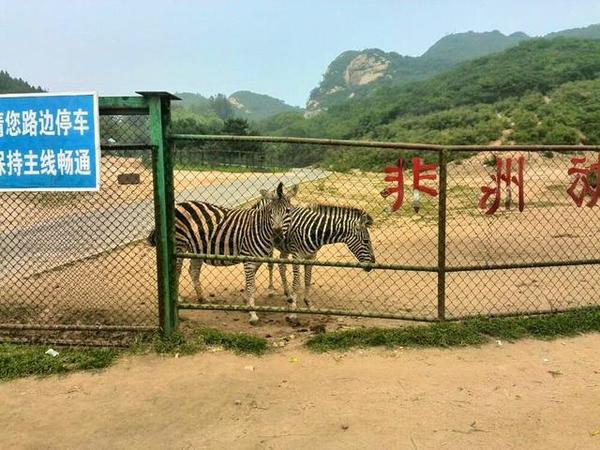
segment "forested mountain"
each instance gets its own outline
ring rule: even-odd
[[[39,92],[43,92],[42,88],[33,86],[28,83],[20,78],[14,78],[10,76],[8,72],[4,71],[0,71],[0,94],[21,93]]]
[[[528,40],[503,52],[461,63],[454,68],[427,80],[413,82],[398,86],[381,86],[363,98],[350,100],[335,106],[315,117],[306,119],[297,113],[275,116],[262,122],[259,126],[264,133],[285,135],[458,144],[521,143],[539,143],[566,144],[589,143],[600,144],[600,130],[597,126],[600,120],[600,41],[559,38],[553,39],[540,39]],[[365,152],[364,159],[356,158],[350,163],[358,167],[373,167],[379,163],[373,152]]]
[[[489,32],[471,32],[451,34],[440,39],[421,56],[417,57],[402,56],[394,52],[387,53],[378,49],[368,49],[361,51],[346,51],[339,55],[328,67],[319,86],[311,92],[307,105],[307,117],[312,116],[334,105],[352,98],[363,97],[380,86],[399,85],[413,81],[426,79],[449,69],[459,63],[502,51],[515,46],[522,42],[533,38],[521,32],[505,35],[496,30]],[[588,39],[600,39],[600,25],[590,25],[589,27],[565,30],[548,34],[543,38],[551,39],[559,36]]]
[[[291,106],[287,104],[282,100],[263,94],[259,94],[249,91],[237,91],[229,96],[228,100],[235,110],[235,112],[245,118],[252,120],[256,120],[272,116],[279,113],[286,112],[302,112],[301,108]]]
[[[301,108],[290,106],[282,100],[263,94],[259,94],[249,91],[237,91],[228,97],[222,94],[218,94],[208,98],[196,93],[183,92],[175,94],[183,100],[174,104],[174,109],[178,117],[187,117],[195,115],[199,121],[208,123],[218,119],[225,120],[235,117],[253,121],[263,119],[284,112],[303,112]]]

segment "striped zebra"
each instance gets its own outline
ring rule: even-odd
[[[251,209],[228,209],[203,202],[185,202],[177,204],[175,208],[175,229],[176,251],[203,254],[264,257],[272,255],[274,236],[283,234],[284,225],[289,222],[289,214],[291,209],[290,198],[297,193],[297,185],[284,194],[284,185],[280,182],[275,192],[260,191],[262,198],[260,202]],[[239,262],[191,259],[189,271],[198,300],[203,301],[200,279],[200,273],[203,262],[215,266],[228,266]],[[245,300],[247,305],[254,307],[255,275],[261,263],[244,262],[245,282]],[[176,281],[178,286],[183,263],[182,259],[178,259],[176,266]],[[250,324],[257,324],[259,320],[254,310],[250,312]],[[150,243],[154,244],[154,230],[148,239]]]
[[[373,223],[371,216],[361,209],[349,207],[317,204],[307,207],[296,207],[291,210],[289,224],[286,228],[282,239],[278,239],[275,243],[275,247],[280,251],[282,259],[287,259],[290,254],[293,259],[314,259],[322,246],[337,243],[345,243],[357,260],[363,263],[375,263],[375,257],[368,229]],[[279,269],[285,296],[291,304],[292,309],[297,309],[297,301],[300,295],[300,265],[293,263],[293,280],[291,293],[287,280],[285,264],[279,264]],[[304,274],[304,302],[308,307],[311,285],[312,265],[305,265]],[[273,264],[269,263],[269,288],[273,291]],[[297,321],[296,313],[292,313],[286,318],[293,323]]]

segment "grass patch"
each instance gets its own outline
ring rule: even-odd
[[[115,349],[93,348],[58,348],[59,355],[55,357],[44,354],[49,346],[33,346],[6,344],[0,344],[0,381],[6,381],[18,378],[35,375],[40,376],[46,376],[56,374],[63,374],[82,370],[101,369],[109,366],[115,362],[121,352]]]
[[[231,333],[205,328],[189,330],[186,334],[178,332],[167,338],[161,337],[158,333],[153,335],[141,335],[135,343],[128,349],[118,349],[75,347],[55,347],[59,354],[55,357],[45,354],[49,346],[40,346],[9,344],[0,344],[0,382],[6,381],[29,376],[44,376],[62,374],[85,370],[101,369],[111,366],[122,355],[127,353],[134,354],[193,354],[203,351],[212,346],[218,346],[239,354],[263,355],[268,349],[268,343],[265,339],[240,333]]]
[[[339,331],[317,335],[309,339],[306,344],[313,351],[322,352],[334,350],[348,350],[352,348],[385,347],[390,348],[402,346],[409,347],[445,347],[479,345],[488,342],[492,339],[501,339],[511,341],[526,338],[551,339],[591,332],[600,332],[600,307],[588,307],[567,312],[540,316],[495,319],[485,318],[470,319],[463,322],[436,323],[429,325],[390,329],[372,328]]]
[[[163,337],[158,334],[154,335],[148,339],[136,343],[132,348],[135,353],[152,351],[161,354],[193,354],[207,349],[207,347],[218,346],[239,354],[246,354],[263,355],[268,349],[268,344],[266,339],[241,333],[233,333],[207,328],[199,328],[183,332],[177,332],[169,337]]]

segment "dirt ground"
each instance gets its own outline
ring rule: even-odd
[[[571,339],[492,344],[481,347],[446,350],[405,349],[356,351],[347,353],[312,354],[296,346],[261,357],[242,357],[218,350],[187,357],[130,357],[100,373],[82,373],[44,379],[24,379],[0,385],[0,437],[3,448],[78,449],[82,448],[163,449],[361,449],[365,448],[448,449],[482,448],[541,449],[592,449],[600,447],[600,367],[597,356],[600,335],[590,335]]]

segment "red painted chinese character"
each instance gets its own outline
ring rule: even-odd
[[[480,187],[483,195],[479,202],[478,207],[481,209],[486,209],[488,200],[494,194],[494,199],[490,207],[486,210],[485,214],[490,215],[494,214],[500,205],[501,199],[502,182],[505,182],[506,190],[505,208],[510,209],[512,197],[512,189],[511,184],[515,184],[518,189],[518,203],[519,211],[522,212],[524,208],[524,191],[523,186],[524,176],[524,159],[522,156],[516,159],[518,167],[516,176],[511,176],[512,162],[511,158],[504,160],[501,158],[496,158],[496,174],[490,176],[495,184],[494,186],[486,186]],[[505,165],[505,171],[503,174],[503,166]]]
[[[600,154],[599,157],[598,162],[586,168],[582,168],[572,167],[568,169],[568,175],[577,174],[567,191],[578,207],[581,207],[586,196],[590,195],[590,201],[586,203],[586,206],[591,207],[595,206],[597,203],[599,195],[598,181],[600,180]],[[571,163],[575,165],[585,163],[587,159],[584,157],[576,157],[571,159]],[[595,185],[593,187],[590,181],[590,175],[595,173],[596,177]],[[582,185],[581,190],[576,194],[576,189],[578,184]]]
[[[431,196],[437,196],[438,194],[437,190],[433,188],[421,185],[420,182],[422,180],[436,180],[437,175],[436,173],[426,174],[422,174],[425,172],[436,171],[438,166],[434,163],[430,164],[422,164],[421,158],[412,158],[413,170],[413,189],[427,194]]]
[[[384,179],[384,181],[389,182],[396,182],[396,186],[392,187],[388,187],[383,190],[380,194],[385,198],[390,195],[394,193],[398,194],[396,199],[391,207],[391,211],[396,211],[402,206],[403,202],[404,193],[403,178],[403,160],[399,159],[396,166],[389,166],[384,168],[384,173],[389,174],[395,174],[393,175],[387,175]]]
[[[419,191],[432,196],[437,196],[438,193],[436,189],[422,185],[420,181],[427,180],[434,180],[438,177],[436,173],[425,173],[437,170],[437,164],[423,164],[421,158],[412,158],[413,170],[413,200],[415,211],[419,212],[420,200]],[[403,160],[399,159],[396,166],[389,166],[384,168],[384,173],[394,175],[388,175],[383,179],[387,182],[395,182],[396,186],[385,188],[380,194],[385,198],[392,194],[397,193],[397,197],[391,208],[392,211],[396,211],[402,206],[404,197]]]

